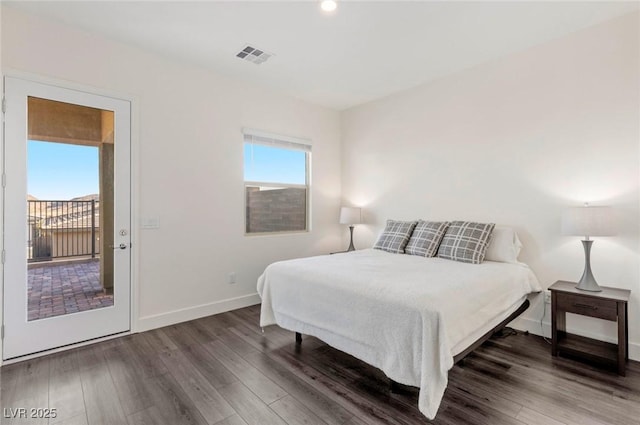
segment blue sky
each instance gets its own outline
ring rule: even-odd
[[[28,194],[42,200],[66,200],[99,192],[99,171],[98,167],[99,155],[97,147],[37,141],[29,140],[27,145],[28,185]],[[244,180],[251,181],[296,184],[305,184],[306,175],[305,152],[258,145],[244,144]]]
[[[305,152],[296,150],[285,149],[253,144],[245,143],[244,148],[244,177],[245,181],[269,182],[280,183],[299,184],[303,185],[306,183],[305,160]]]
[[[66,200],[81,196],[99,193],[99,170],[98,166],[99,154],[97,147],[85,146],[62,143],[41,142],[29,140],[27,144],[27,178],[28,194],[32,195],[41,200]]]

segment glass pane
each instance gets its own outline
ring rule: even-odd
[[[307,193],[306,188],[276,187],[246,186],[246,233],[278,232],[291,231],[306,231],[306,205]]]
[[[306,153],[302,151],[273,147],[249,143],[244,143],[244,180],[251,182],[264,182],[295,184],[306,185]]]
[[[113,206],[113,112],[37,98],[29,98],[29,108],[27,152],[27,267],[28,317],[29,321],[106,307],[113,306],[112,251],[107,245],[113,238],[112,210]]]

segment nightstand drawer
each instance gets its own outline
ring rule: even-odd
[[[559,292],[556,294],[557,298],[557,309],[563,311],[613,321],[617,321],[617,305],[616,301],[563,293]]]

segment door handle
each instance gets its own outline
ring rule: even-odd
[[[125,243],[121,243],[121,244],[117,246],[113,245],[110,245],[109,247],[115,250],[116,249],[121,249],[123,250],[127,248],[127,245]]]

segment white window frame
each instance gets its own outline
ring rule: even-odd
[[[275,134],[253,129],[242,128],[243,140],[243,156],[246,143],[280,148],[285,149],[296,150],[305,152],[305,184],[297,184],[276,182],[258,181],[250,181],[244,180],[244,167],[243,170],[243,188],[244,220],[243,220],[245,236],[258,236],[299,233],[308,233],[311,229],[311,161],[312,147],[310,139],[305,139]],[[306,188],[305,209],[305,229],[301,230],[273,231],[265,232],[247,232],[247,195],[247,187],[254,187],[257,186],[271,188]]]

